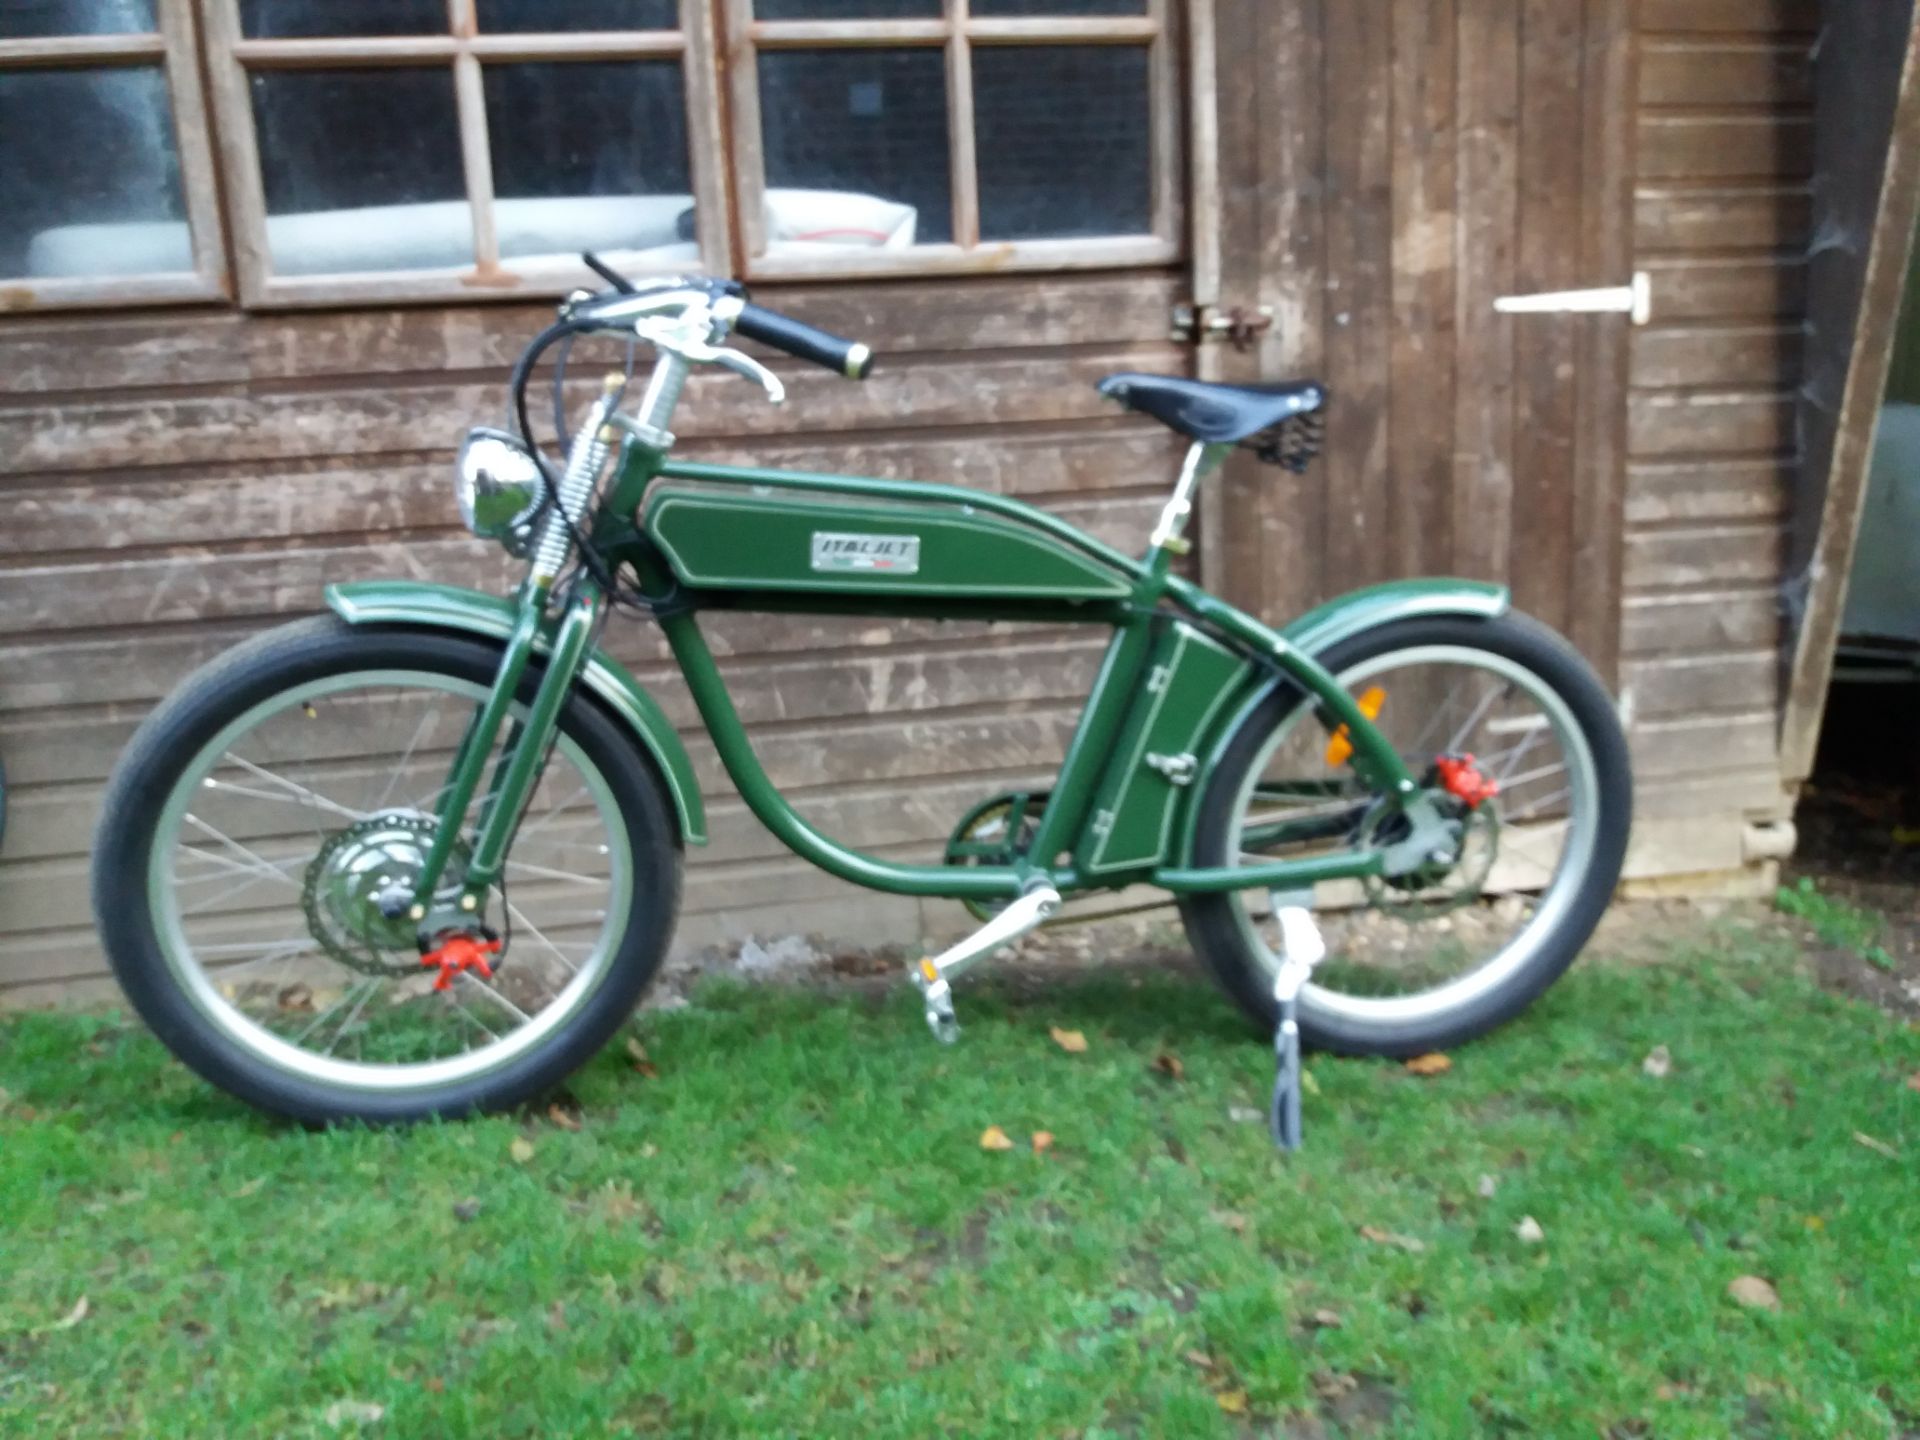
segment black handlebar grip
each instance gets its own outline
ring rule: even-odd
[[[736,333],[800,359],[814,363],[851,379],[864,380],[871,372],[876,357],[865,344],[847,340],[751,303],[745,303],[732,325]]]

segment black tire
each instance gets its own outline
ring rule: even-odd
[[[115,975],[136,1011],[173,1054],[210,1082],[252,1105],[310,1125],[349,1120],[391,1123],[509,1108],[554,1087],[598,1051],[630,1015],[663,959],[677,912],[682,864],[677,826],[655,765],[623,726],[588,694],[577,690],[564,707],[559,726],[601,773],[614,795],[631,844],[633,883],[626,928],[598,986],[549,1036],[490,1072],[436,1087],[382,1093],[338,1087],[270,1065],[224,1032],[196,1004],[166,961],[156,929],[147,880],[155,833],[171,791],[193,758],[248,709],[308,681],[365,670],[386,669],[432,672],[488,687],[497,671],[501,648],[483,639],[419,628],[355,626],[325,615],[274,629],[243,644],[189,677],[138,729],[110,780],[94,842],[92,888],[96,922]],[[537,661],[522,684],[521,700],[530,700],[541,670]]]
[[[1526,667],[1555,692],[1570,710],[1596,762],[1599,821],[1592,852],[1571,904],[1528,961],[1486,994],[1425,1020],[1397,1024],[1362,1022],[1314,1011],[1310,992],[1302,997],[1300,1020],[1303,1040],[1318,1049],[1340,1054],[1404,1057],[1451,1048],[1493,1029],[1522,1012],[1566,970],[1587,943],[1613,895],[1623,865],[1631,822],[1632,782],[1628,749],[1612,700],[1588,664],[1557,633],[1525,616],[1510,614],[1499,618],[1435,617],[1393,622],[1341,642],[1317,658],[1336,676],[1375,656],[1416,646],[1445,645],[1485,650]],[[1179,904],[1188,939],[1223,988],[1261,1033],[1271,1035],[1278,1019],[1269,970],[1246,940],[1230,894],[1182,896]],[[1250,768],[1257,763],[1268,739],[1308,699],[1299,688],[1283,684],[1249,714],[1229,743],[1200,801],[1194,859],[1200,867],[1230,864],[1235,811]]]

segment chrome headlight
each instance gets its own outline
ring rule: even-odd
[[[518,438],[503,431],[481,427],[469,431],[457,455],[455,479],[456,498],[464,523],[475,535],[499,540],[511,554],[525,555],[531,546],[535,520],[547,499],[539,464]]]

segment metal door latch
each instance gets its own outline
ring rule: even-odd
[[[1211,306],[1182,304],[1174,307],[1170,337],[1180,343],[1199,344],[1207,341],[1225,339],[1237,350],[1244,353],[1252,349],[1256,341],[1272,330],[1275,312],[1271,306],[1248,307],[1237,306],[1224,310]]]

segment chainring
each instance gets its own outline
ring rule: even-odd
[[[1049,794],[1017,792],[1001,795],[975,806],[962,818],[947,842],[944,863],[955,866],[1014,866],[1028,854]],[[961,902],[976,919],[987,921],[1012,902],[968,899]]]
[[[340,830],[326,840],[307,867],[302,888],[302,907],[310,935],[331,958],[357,973],[394,979],[421,974],[419,927],[409,915],[391,919],[380,911],[376,897],[398,885],[410,886],[423,869],[438,823],[433,817],[398,810],[369,817]],[[442,876],[442,890],[457,894],[471,853],[464,841],[455,843]]]

